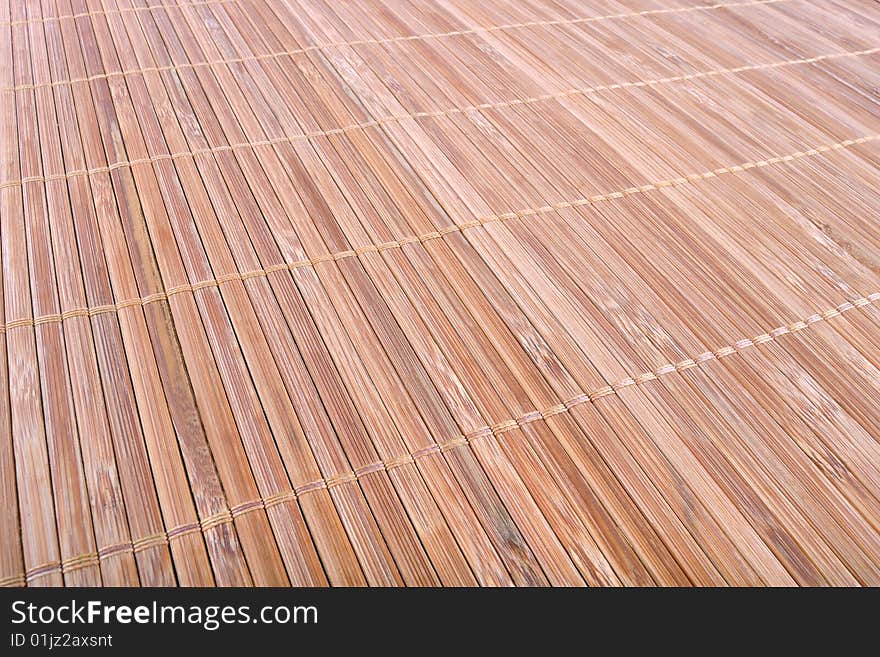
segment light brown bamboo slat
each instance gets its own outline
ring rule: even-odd
[[[748,0],[740,2],[435,2],[287,0],[0,0],[0,490],[0,585],[875,585],[880,583],[880,244],[880,96],[880,8],[850,0]]]
[[[7,370],[10,374],[8,389],[14,458],[9,464],[14,466],[18,492],[19,514],[27,523],[22,525],[20,546],[25,568],[48,584],[62,584],[60,550],[55,523],[54,499],[44,492],[51,489],[51,477],[36,362],[35,329],[31,329],[16,337],[7,338]],[[27,240],[21,190],[14,194],[4,190],[0,215],[2,222],[4,296],[5,316],[13,318],[31,309]],[[3,175],[6,180],[20,176],[20,141],[17,131],[17,96],[10,92],[3,94],[3,118],[4,138]],[[12,28],[4,28],[3,76],[5,81],[13,81],[16,76]],[[12,17],[10,3],[3,3],[2,15]],[[12,473],[4,473],[4,477],[13,477]],[[19,37],[19,48],[25,47]],[[4,540],[4,552],[9,551]]]
[[[630,17],[715,9],[729,6],[724,4],[690,6],[689,7],[649,10],[591,17],[583,17],[571,19],[507,24],[453,31],[436,34],[421,34],[400,36],[383,39],[347,41],[307,46],[284,51],[277,51],[257,56],[238,57],[229,59],[202,59],[154,67],[129,69],[43,83],[49,86],[56,86],[107,78],[115,75],[124,76],[138,73],[157,72],[203,67],[280,58],[313,51],[342,46],[390,43],[432,38],[439,38],[499,30],[518,29],[543,25],[573,24]],[[154,6],[89,11],[36,20],[41,23],[50,20],[73,20],[86,17],[100,17],[128,11],[166,11],[179,8],[237,1],[235,0],[209,0],[205,2],[191,2],[181,5],[158,3]],[[763,4],[788,1],[786,0],[748,0],[742,3],[732,3],[733,6]],[[26,19],[9,23],[13,25],[26,25],[33,22]],[[33,88],[33,82],[11,88],[16,89]]]
[[[98,545],[110,545],[127,542],[130,538],[124,503],[105,411],[103,396],[94,392],[102,390],[90,324],[87,318],[80,318],[63,326],[63,335],[69,364],[67,369],[72,388],[70,392],[76,413],[81,449],[81,455],[95,530],[95,540]],[[76,238],[66,187],[62,184],[54,183],[45,187],[47,220],[46,227],[52,238],[52,255],[46,254],[56,271],[57,299],[51,301],[58,311],[84,305],[85,294],[76,246]],[[43,90],[35,92],[44,171],[60,170],[63,165],[60,136],[55,127],[58,123],[53,94]],[[48,80],[51,75],[46,36],[41,23],[34,23],[28,28],[33,58],[32,68],[34,80]],[[111,581],[132,585],[138,582],[133,554],[122,553],[100,564],[105,577]],[[70,425],[58,434],[62,437],[76,435]],[[73,498],[76,503],[83,504],[85,500]]]

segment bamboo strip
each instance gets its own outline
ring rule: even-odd
[[[857,480],[862,477],[862,472],[871,473],[874,469],[870,462],[864,460],[846,448],[852,441],[849,436],[858,434],[860,428],[851,424],[846,430],[846,434],[830,439],[827,448],[808,440],[803,449],[810,454],[824,453],[830,448],[832,452],[841,453],[841,447],[847,455],[841,462],[837,456],[834,461],[838,463],[838,473],[844,463],[853,463],[857,465],[853,473],[856,480],[852,485],[846,484],[836,477],[832,480],[856,505],[864,508],[865,504],[872,505],[871,499],[866,499]],[[859,335],[860,339],[856,342],[849,338],[855,347],[868,344],[872,341],[870,331],[861,331],[858,327],[854,327],[848,331],[840,333],[842,337]],[[828,293],[811,286],[804,292],[803,303],[808,303],[816,298],[827,297]],[[831,266],[840,267],[839,258],[835,258],[834,264],[818,263],[812,266],[819,272],[828,272]],[[847,268],[844,276],[850,280],[864,279],[866,274],[857,269],[851,273]],[[820,436],[837,436],[838,430],[833,426],[826,426]],[[754,247],[755,241],[754,236],[750,236],[742,241],[746,247]],[[782,236],[778,236],[779,242],[770,245],[768,249],[778,249],[778,245],[786,244]],[[765,254],[758,255],[770,263],[773,259],[772,252],[768,250]],[[749,190],[756,203],[760,202],[761,196],[753,191]],[[840,286],[845,287],[846,283],[835,277],[835,283]],[[820,256],[824,255],[820,248],[812,249]],[[873,514],[866,511],[865,516],[869,519],[873,518]],[[870,356],[870,351],[861,348],[862,353]],[[815,242],[811,241],[801,242],[812,246]],[[793,435],[801,436],[806,435],[802,431]],[[795,413],[799,410],[801,406],[794,406]],[[778,225],[777,219],[772,222],[774,226]],[[766,375],[766,368],[760,368]],[[777,231],[770,231],[772,236]],[[793,377],[796,381],[801,377]],[[873,486],[866,481],[867,486]],[[801,257],[806,258],[802,252]],[[790,277],[793,273],[785,275]],[[767,278],[772,281],[772,277]]]
[[[586,453],[579,447],[598,432],[595,421],[589,424],[589,434],[583,433],[574,424],[553,419],[548,420],[547,427],[567,446],[565,452],[552,442],[536,441],[542,447],[542,458],[547,467],[557,472],[568,463],[579,467],[585,478],[574,474],[570,467],[565,476],[560,478],[572,488],[565,493],[572,496],[574,507],[595,506],[595,501],[585,493],[583,482],[589,481],[590,486],[598,489],[598,494],[615,518],[636,541],[646,544],[645,536],[653,533],[627,506],[616,483],[595,453]],[[449,279],[465,304],[474,306],[472,312],[493,345],[506,345],[499,353],[510,366],[516,363],[514,370],[534,403],[540,406],[553,403],[554,393],[540,380],[541,374],[535,370],[504,323],[515,326],[521,322],[510,318],[510,312],[504,311],[505,319],[493,324],[489,319],[496,313],[484,304],[474,304],[472,299],[480,297],[480,292],[462,285],[462,278],[467,279],[469,274],[455,269],[453,263],[442,257],[443,244],[436,242],[426,248],[435,255],[439,264],[452,274]],[[615,532],[598,514],[591,514],[590,522],[600,524],[604,531],[597,536],[609,553],[614,555],[613,567],[630,583],[644,581],[645,571],[641,573],[624,546],[611,540]],[[664,550],[655,541],[648,551],[650,567],[656,568],[657,581],[682,581],[681,568],[671,563],[667,552],[665,565],[657,556]],[[692,581],[715,582],[721,581],[710,564],[706,569],[700,571],[698,566],[692,570]],[[515,304],[512,299],[503,299],[501,290],[492,291],[493,303],[501,309]],[[467,268],[476,270],[474,277],[479,287],[491,289],[494,285],[469,262]],[[502,375],[501,381],[493,382],[504,396],[510,398],[518,393],[506,391],[507,385]],[[686,547],[680,551],[695,557],[690,565],[700,562],[699,550],[688,552]],[[488,364],[484,366],[491,374],[492,354],[478,359]],[[480,380],[470,384],[467,388],[480,390]],[[457,325],[468,325],[474,320],[467,319],[457,321]],[[533,334],[518,339],[532,342]],[[472,348],[468,351],[476,357],[479,350]],[[400,260],[396,253],[389,253],[386,258],[393,256]],[[409,249],[413,253],[421,253],[421,249]],[[467,362],[467,356],[463,356],[463,362]],[[404,212],[407,217],[412,213]],[[537,425],[539,431],[543,425]]]
[[[651,493],[643,489],[635,493],[638,497],[640,509],[651,509],[652,516],[659,526],[664,527],[665,537],[676,541],[675,546],[676,553],[681,555],[688,554],[687,560],[687,567],[691,569],[691,576],[696,581],[718,581],[711,578],[719,576],[714,573],[711,565],[701,572],[697,569],[701,559],[705,562],[705,556],[700,555],[698,547],[696,551],[692,547],[688,547],[688,543],[692,543],[686,532],[673,539],[674,533],[671,529],[675,523],[667,516],[660,520],[666,512],[662,506],[656,507],[652,505]],[[612,446],[604,444],[601,448],[617,468],[630,468],[627,472],[625,480],[629,482],[638,481],[638,465],[625,465],[621,458],[627,458],[619,454],[615,454]],[[692,532],[698,529],[698,525],[693,519],[700,513],[694,505],[682,499],[681,508],[681,518],[690,518],[690,528]],[[716,560],[724,567],[728,567],[736,562],[737,557],[729,552],[726,553],[721,549]],[[712,521],[707,518],[708,528],[706,535],[714,538],[716,545],[721,534],[716,527],[712,527]],[[727,576],[733,581],[741,581],[742,573],[748,570],[740,565],[740,570],[727,571]],[[653,470],[652,477],[659,485],[664,481],[662,470]],[[503,161],[511,156],[506,154],[496,154],[491,158],[496,161]],[[590,418],[591,433],[595,434],[596,418]],[[671,486],[667,485],[661,489],[665,491],[676,488],[678,484]],[[521,201],[513,201],[514,207]],[[479,148],[486,149],[486,145],[480,145]],[[624,418],[618,418],[613,421],[620,421]],[[500,186],[495,184],[495,189]],[[635,431],[635,426],[630,428]]]
[[[345,355],[344,347],[334,338],[328,345],[333,352],[341,375],[350,381],[349,387],[365,421],[377,427],[376,449],[381,453],[393,455],[403,447],[402,440],[414,440],[414,436],[398,437],[396,428],[392,426],[393,420],[380,411],[385,405],[369,378],[369,374],[364,369],[352,367],[350,361]],[[491,545],[478,548],[473,531],[463,530],[460,511],[449,510],[444,514],[447,519],[454,518],[453,531],[458,537],[458,541],[465,544],[464,548],[469,554],[481,581],[489,581],[486,576],[498,567],[487,558],[486,547],[491,552]],[[446,545],[441,544],[439,531],[436,526],[422,541],[434,562],[449,562],[455,552],[450,551],[449,541],[453,537],[448,537]],[[438,488],[433,498],[442,509],[449,506],[450,494]],[[447,565],[439,574],[444,581],[456,581],[461,575]],[[364,359],[370,359],[382,347],[377,345],[364,351]],[[267,71],[271,75],[275,75],[274,82],[284,89],[287,82],[274,71]],[[400,387],[400,383],[392,383],[390,377],[381,376],[382,384]],[[425,433],[424,429],[414,426],[411,432],[420,434]],[[425,485],[435,488],[436,482],[429,478]],[[462,499],[458,502],[460,510],[467,502]],[[410,504],[409,497],[402,497],[405,504]],[[396,472],[391,475],[392,480],[399,477]],[[290,95],[297,95],[292,87]],[[372,378],[378,378],[375,373]]]
[[[867,297],[844,303],[837,307],[814,313],[800,320],[768,330],[751,338],[744,338],[731,344],[684,359],[676,363],[665,363],[652,371],[629,375],[620,380],[588,392],[583,392],[552,407],[525,413],[519,417],[505,419],[492,426],[482,426],[424,449],[366,465],[355,471],[342,472],[332,477],[307,482],[272,497],[251,500],[231,509],[227,509],[210,518],[202,519],[208,526],[231,521],[233,517],[272,507],[287,501],[295,500],[307,494],[339,486],[383,470],[393,470],[411,462],[433,456],[445,451],[462,448],[489,435],[501,436],[510,431],[513,425],[520,427],[545,419],[570,412],[581,405],[594,403],[600,399],[617,394],[625,388],[645,385],[673,373],[682,373],[712,361],[721,360],[738,353],[777,341],[783,336],[802,332],[820,322],[828,322],[848,312],[880,302],[880,291]],[[185,530],[199,531],[200,524],[175,526],[166,532],[133,541],[131,548],[137,550],[137,544],[147,541],[168,542]],[[100,553],[130,548],[128,544],[101,547]],[[49,572],[60,572],[60,565],[48,565],[40,568]],[[96,553],[80,555],[76,558],[88,561],[91,556],[101,557]]]
[[[499,186],[496,184],[495,187],[496,188]]]
[[[471,487],[482,497],[486,504],[480,508],[489,508],[484,527],[498,534],[499,548],[507,551],[506,557],[513,562],[517,578],[526,577],[522,581],[540,581],[534,571],[535,565],[529,562],[532,558],[520,543],[519,532],[507,517],[506,512],[476,462],[468,455],[458,458],[462,462],[453,466],[458,468],[457,476],[461,477],[464,485]],[[317,216],[327,216],[328,208],[318,194],[314,183],[310,181],[297,158],[303,157],[310,171],[322,176],[321,165],[308,150],[298,150],[295,154],[289,151],[279,153],[290,176],[298,182],[301,189],[305,190],[302,202],[308,205],[308,212]],[[322,283],[334,291],[329,300],[324,299],[313,307],[318,313],[328,335],[337,330],[337,321],[328,312],[332,313],[337,299],[345,299],[344,313],[357,313],[355,302],[350,297],[346,281],[340,279],[338,272],[329,269],[317,272]],[[290,183],[276,178],[273,182],[276,188],[289,189],[288,194],[282,194],[281,198],[287,200],[293,196],[293,189],[289,187]],[[289,217],[305,217],[305,212],[295,207],[287,213]],[[313,244],[321,244],[322,237],[315,234],[312,226],[310,238]],[[281,235],[286,235],[291,231],[282,229],[277,231]],[[516,542],[516,547],[512,549],[504,544]],[[439,417],[440,422],[450,424],[448,419]],[[239,75],[239,79],[246,84],[247,78]],[[303,247],[297,244],[293,247],[301,251]],[[500,530],[495,526],[504,523]]]
[[[412,543],[412,528],[398,524],[398,520],[393,516],[384,515],[387,508],[396,503],[389,499],[390,490],[380,487],[366,488],[363,492],[353,485],[333,492],[351,534],[355,549],[359,552],[370,580],[376,583],[398,582],[397,566],[391,563],[391,555],[379,540],[372,536],[382,531],[390,548],[395,552],[404,578],[411,583],[423,583],[433,575],[427,573],[425,562],[419,560],[420,549]],[[324,469],[338,469],[341,461],[346,457],[339,447],[332,429],[323,431],[320,426],[307,434],[315,439],[316,453]],[[311,385],[301,381],[295,384],[289,377],[302,377],[305,368],[291,368],[291,356],[276,359],[281,365],[280,380],[290,382],[287,387],[292,391],[303,391],[303,396],[295,396],[292,401],[298,405],[306,404],[315,409],[313,398],[304,395]],[[368,503],[377,511],[375,520],[357,507]],[[320,415],[323,411],[309,410],[310,415]],[[354,427],[339,433],[344,437]],[[378,551],[374,546],[382,546]]]
[[[355,563],[354,567],[346,562],[344,556],[345,556],[339,545],[334,546],[335,554],[325,554],[325,560],[330,567],[330,575],[332,580],[341,583],[356,583],[361,582],[359,569]],[[275,490],[286,488],[287,484],[282,482],[278,475],[273,476],[277,478],[275,482],[270,480],[263,484]],[[232,309],[239,309],[233,316],[237,324],[240,322],[235,317],[243,314],[241,302],[240,301],[235,304],[229,304]],[[218,244],[223,243],[223,239],[222,235],[205,242],[209,244]],[[222,192],[217,188],[215,184],[213,197],[217,198],[223,198]],[[321,520],[319,516],[317,528],[327,527],[326,520]],[[280,469],[283,473],[283,468],[280,463],[272,464],[272,470]],[[265,466],[257,462],[258,470],[262,470]],[[257,304],[257,309],[265,304]],[[219,228],[212,228],[215,232],[220,229]],[[229,264],[224,264],[223,267],[229,267]],[[338,530],[333,530],[337,532],[341,530],[341,525]],[[234,214],[234,209],[228,214]],[[294,557],[294,555],[289,555],[289,559]],[[263,460],[267,457],[263,457],[258,460]],[[354,559],[353,555],[351,555],[350,559]],[[277,374],[276,376],[268,378],[277,378]],[[341,564],[338,566],[334,565],[337,563]],[[203,162],[203,167],[207,166]],[[224,256],[228,259],[230,256]],[[248,311],[252,314],[254,311]],[[205,214],[202,212],[200,215]],[[216,248],[213,250],[216,252]]]
[[[0,496],[5,502],[0,510],[0,533],[4,538],[0,547],[0,581],[5,585],[25,585],[25,578],[19,574],[24,572],[21,525],[20,521],[15,459],[16,442],[12,433],[11,384],[8,365],[9,359],[5,333],[0,333],[0,487]],[[14,153],[15,143],[8,131],[14,127],[7,119],[11,113],[9,103],[2,103],[2,114],[4,127],[0,127],[0,149],[4,163],[0,169],[0,180],[14,174]],[[0,324],[5,320],[4,264],[6,247],[0,238]],[[4,212],[10,208],[4,192],[0,192],[0,207]],[[9,71],[1,68],[1,79],[8,79]],[[5,225],[0,217],[0,229]]]
[[[161,528],[161,516],[141,432],[116,318],[101,317],[91,320],[94,341],[101,373],[106,410],[118,463],[126,465],[119,470],[130,528],[135,535],[148,535]],[[71,182],[69,189],[78,244],[82,254],[80,261],[87,300],[92,305],[100,305],[112,296],[104,257],[100,250],[100,241],[88,179]],[[56,93],[56,105],[63,120],[59,124],[65,161],[77,167],[87,161],[80,138],[79,123],[84,116],[78,112],[84,105],[77,106],[71,89],[63,93]],[[148,585],[168,584],[175,581],[167,548],[158,548],[136,554],[141,584]],[[63,77],[77,65],[76,60],[66,61],[60,25],[48,25],[46,29],[50,52],[54,53],[55,77]]]
[[[218,397],[199,400],[199,404],[215,463],[230,506],[235,507],[239,500],[251,498],[258,491],[242,442],[248,442],[237,430],[233,410],[238,402],[220,389]],[[303,570],[315,573],[311,583],[321,583],[321,577],[314,563],[317,557],[309,552],[310,544],[304,544],[297,550],[303,557],[293,554],[288,545],[303,533],[302,520],[294,515],[291,519],[296,530],[278,529],[281,546],[286,546],[281,556],[270,540],[274,532],[268,527],[271,519],[255,516],[236,523],[250,571],[255,581],[262,584],[287,583],[280,557],[285,556],[298,576]],[[181,255],[185,267],[197,276],[212,271],[200,247],[193,239],[194,233],[186,228],[192,221],[190,211],[185,209],[188,203],[195,211],[200,210],[200,198],[194,194],[187,198],[183,183],[189,178],[199,179],[194,171],[180,163],[177,170],[168,167],[160,172],[163,200],[169,209],[169,219],[181,245]],[[199,368],[207,371],[212,382],[218,378],[219,370],[210,371],[213,356],[209,350],[210,337],[216,334],[213,318],[222,316],[222,303],[215,292],[196,296],[196,305],[204,323],[206,345],[184,356],[192,363],[199,362]],[[140,55],[147,47],[140,32],[130,29],[131,42],[125,32],[118,18],[111,22],[118,50]],[[159,141],[159,135],[172,140],[174,133],[168,133],[165,125],[148,118],[140,120],[145,133],[150,135],[148,148],[153,149]],[[162,87],[150,79],[144,81],[152,103],[162,97]],[[196,389],[206,386],[203,381],[194,383]],[[203,339],[193,335],[194,346]],[[216,368],[225,367],[221,356]],[[241,370],[242,365],[236,364],[231,367]],[[142,103],[144,98],[135,92]]]
[[[437,38],[528,27],[540,25],[553,25],[572,24],[645,15],[676,13],[699,10],[708,10],[730,6],[747,6],[792,1],[790,0],[748,0],[747,2],[686,7],[610,15],[592,18],[588,17],[569,21],[558,21],[506,25],[436,34],[415,35],[378,40],[365,40],[346,42],[334,42],[256,56],[190,62],[177,65],[166,65],[162,67],[127,69],[115,72],[98,73],[88,77],[76,78],[48,83],[52,86],[89,82],[114,76],[128,76],[142,73],[215,66],[261,60],[282,58],[287,56],[334,48],[369,44],[378,45],[418,39]],[[230,3],[238,0],[210,0],[206,2],[193,2],[181,5],[166,5],[162,4],[145,8],[153,11],[174,9],[179,10],[208,5]],[[98,17],[118,12],[95,11],[65,16],[61,19],[73,19],[83,17]],[[14,87],[0,87],[0,91],[10,90],[19,90]]]
[[[183,466],[181,473],[189,484],[196,513],[204,517],[227,505],[225,492],[207,444],[210,433],[224,431],[221,400],[215,387],[199,377],[211,374],[210,361],[200,334],[192,299],[177,298],[173,303],[151,305],[145,313],[161,383]],[[129,200],[122,233],[133,253],[134,274],[140,289],[152,289],[162,285],[163,279],[176,280],[181,277],[179,261],[175,261],[176,251],[155,249],[151,243],[151,237],[161,243],[172,233],[161,221],[168,219],[162,201],[161,186],[165,181],[151,170],[136,167],[119,179],[117,195],[124,193]],[[101,128],[105,143],[111,140],[120,152],[141,152],[152,136],[138,119],[139,91],[137,87],[124,90],[111,81],[108,85],[111,99]],[[217,583],[223,585],[250,585],[253,580],[246,563],[237,527],[221,526],[203,536]],[[83,44],[93,46],[93,61],[107,68],[118,65],[118,58],[128,56],[127,51],[115,51],[106,22],[97,19],[81,32]],[[199,415],[200,405],[207,415],[216,415],[216,423],[202,421]],[[186,361],[200,363],[200,368],[187,371]],[[270,577],[277,581],[279,562]]]
[[[562,577],[571,578],[571,572],[565,573],[562,570],[561,562],[557,565],[553,559],[545,559],[546,566],[544,570],[553,569],[548,574],[551,578],[556,577]],[[334,171],[339,173],[343,170],[336,166],[340,161],[334,157],[332,153],[321,147],[321,145],[316,145],[323,159],[333,164]],[[352,184],[351,178],[348,183],[344,187],[344,192],[348,194],[357,193],[357,183]],[[357,230],[350,222],[341,226],[344,231],[351,229]],[[365,352],[375,351],[377,347],[381,349],[380,344],[375,347],[367,348]],[[379,280],[382,280],[383,270],[380,268],[377,272]],[[319,112],[313,112],[313,116],[320,121]],[[436,384],[438,389],[442,389],[442,384]],[[421,353],[423,349],[416,349],[417,353]],[[376,276],[372,275],[369,277],[376,280]],[[368,271],[372,270],[371,269],[368,262]],[[394,309],[392,305],[392,313]],[[358,330],[358,334],[362,333]],[[428,366],[426,362],[426,370]]]
[[[162,463],[162,467],[152,471],[164,522],[174,525],[189,525],[196,516],[191,496],[181,495],[181,491],[188,489],[169,409],[161,383],[159,370],[162,360],[173,355],[154,352],[148,326],[155,326],[156,314],[146,319],[143,313],[120,316],[120,327],[129,363],[138,363],[139,367],[129,369],[147,449],[152,463]],[[115,205],[115,193],[122,199],[137,199],[130,172],[128,176],[106,176],[92,182],[98,187],[93,191],[102,240],[111,284],[116,291],[123,290],[136,295],[138,288],[122,226],[124,222],[137,231],[139,207],[136,201]],[[76,96],[77,112],[82,114],[79,124],[84,137],[82,143],[88,146],[87,159],[104,161],[120,149],[117,124],[109,87],[97,82],[90,90],[96,100],[94,105],[87,89]],[[179,582],[193,584],[214,582],[204,543],[200,537],[190,536],[171,545]],[[96,66],[93,33],[69,29],[65,33],[65,45],[68,61],[75,61],[86,70]]]
[[[72,318],[117,313],[127,308],[143,306],[168,300],[176,295],[218,286],[225,282],[240,281],[267,276],[275,272],[315,266],[321,263],[361,257],[365,254],[401,248],[405,245],[423,243],[452,234],[498,222],[505,222],[514,219],[552,213],[568,208],[580,207],[622,198],[629,195],[650,192],[668,187],[692,184],[722,175],[782,164],[806,157],[810,157],[879,140],[880,134],[868,135],[761,160],[741,163],[702,172],[689,174],[583,198],[559,202],[549,205],[490,215],[456,225],[445,226],[420,235],[396,239],[305,259],[274,265],[270,267],[226,274],[221,277],[183,284],[143,297],[134,297],[113,303],[97,306],[74,308],[63,312],[31,318],[25,317],[0,325],[0,333],[5,333],[21,327],[30,327],[46,323],[60,323]]]
[[[60,362],[70,382],[70,426],[64,427],[64,441],[77,434],[88,497],[94,520],[96,544],[116,543],[130,539],[129,529],[102,395],[93,394],[101,387],[90,322],[85,318],[65,325],[63,332],[64,350],[56,356],[59,360],[66,355],[68,363]],[[66,186],[59,182],[48,186],[44,192],[46,241],[44,257],[54,270],[56,290],[50,303],[58,310],[83,305],[86,299]],[[42,159],[44,170],[62,170],[63,166],[60,135],[55,128],[58,124],[54,94],[46,92],[36,92],[36,100]],[[58,60],[48,56],[46,37],[41,22],[30,27],[33,79],[50,79],[50,63]],[[102,580],[132,585],[138,583],[134,559],[128,554],[103,564]],[[52,275],[41,271],[39,278],[52,280]],[[76,504],[83,504],[86,500],[73,498]]]
[[[869,56],[880,52],[880,47],[852,52],[835,53],[805,58],[706,71],[679,76],[615,83],[575,89],[525,98],[464,106],[424,112],[396,114],[340,127],[265,140],[247,141],[191,151],[182,151],[152,157],[118,161],[106,166],[70,171],[48,177],[35,176],[3,183],[6,187],[19,185],[29,182],[48,182],[53,180],[109,172],[121,168],[203,154],[289,143],[300,140],[307,140],[375,127],[388,123],[420,118],[434,118],[521,105],[525,105],[619,89],[638,88],[730,74],[772,69],[793,65],[809,64],[836,58]],[[0,89],[7,92],[11,89]]]
[[[113,8],[100,11],[87,11],[74,14],[54,15],[43,16],[38,18],[31,18],[9,21],[0,21],[0,25],[7,26],[44,24],[52,22],[66,20],[74,20],[96,16],[104,16],[118,13],[123,14],[129,12],[165,10],[176,5],[169,5],[157,7],[142,7],[113,9]],[[189,6],[193,5],[210,4],[217,4],[229,2],[235,2],[238,0],[192,0],[194,1],[183,3]]]
[[[409,35],[395,38],[393,40],[407,40],[441,38],[483,32],[499,31],[532,27],[567,25],[595,22],[604,20],[671,13],[738,7],[790,1],[788,0],[748,0],[744,2],[726,3],[718,3],[685,7],[666,8],[595,16],[584,16],[568,19],[555,19],[494,25],[436,34]],[[166,10],[171,8],[239,2],[236,0],[194,0],[183,3],[171,4],[160,4],[156,6],[123,8],[46,17],[35,19],[25,19],[18,21],[0,22],[0,25],[12,25],[39,23],[96,16],[103,16],[118,13],[122,14],[130,12]],[[359,45],[365,43],[377,43],[374,41],[347,43],[341,45]]]
[[[10,471],[3,471],[4,479],[14,476],[21,519],[21,558],[27,570],[46,563],[55,564],[60,563],[60,545],[57,533],[53,494],[45,494],[53,488],[42,408],[35,338],[35,333],[32,328],[18,336],[9,336],[6,341],[7,371],[14,374],[8,381],[9,402],[14,474]],[[33,311],[33,307],[27,275],[29,271],[28,249],[24,216],[24,202],[21,193],[0,192],[0,239],[3,255],[4,312],[8,318]],[[18,97],[8,94],[3,97],[3,118],[1,122],[3,155],[1,163],[3,180],[20,176],[21,166],[17,116]],[[4,51],[0,59],[0,75],[4,81],[11,81],[22,74],[22,65],[15,62],[22,54],[21,35],[11,29],[3,29],[4,37],[0,44]],[[37,580],[46,585],[62,585],[63,579],[60,572],[46,572]],[[10,3],[4,1],[0,6],[0,16],[9,17],[12,11],[21,12],[23,7],[10,7]]]
[[[160,0],[36,0],[0,10],[9,25],[9,64],[0,66],[1,147],[12,159],[0,169],[0,322],[11,450],[0,474],[20,508],[0,518],[21,540],[2,540],[0,584],[19,585],[86,581],[196,584],[871,585],[880,582],[880,355],[877,211],[878,122],[875,7],[848,3],[750,2],[714,7],[636,5],[591,17],[569,3],[468,3],[452,0],[418,6],[378,0],[358,4],[201,2],[174,7]],[[48,505],[30,492],[49,487]]]

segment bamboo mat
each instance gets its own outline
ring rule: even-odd
[[[0,0],[0,488],[0,583],[19,585],[878,585],[880,579],[880,4],[863,0],[617,0],[440,1],[204,0]]]

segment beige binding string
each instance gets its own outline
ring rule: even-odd
[[[873,134],[769,158],[732,165],[716,169],[648,183],[643,185],[577,199],[505,213],[481,217],[464,223],[446,226],[422,235],[405,237],[392,241],[361,246],[356,248],[307,259],[273,265],[262,269],[224,274],[215,278],[178,286],[146,296],[128,299],[112,304],[71,309],[58,314],[43,315],[35,318],[27,317],[14,319],[0,325],[0,334],[14,329],[61,322],[76,317],[88,317],[109,313],[116,313],[126,308],[141,307],[160,301],[165,301],[177,294],[191,293],[204,288],[219,287],[222,283],[264,277],[275,272],[315,266],[321,263],[362,256],[369,253],[401,248],[408,244],[424,243],[452,233],[456,233],[493,223],[555,212],[564,209],[581,207],[669,187],[689,184],[723,175],[782,164],[835,151],[870,142],[880,139],[880,134]]]
[[[288,137],[232,144],[179,152],[132,160],[121,160],[105,166],[73,171],[49,176],[34,176],[0,183],[0,189],[28,182],[44,182],[100,173],[106,173],[118,168],[169,160],[197,155],[288,143],[298,140],[308,140],[376,127],[386,124],[414,119],[436,118],[478,111],[483,111],[546,102],[574,96],[585,95],[620,89],[648,87],[712,77],[815,63],[827,60],[869,56],[880,52],[880,46],[868,49],[830,53],[810,57],[702,71],[693,73],[646,80],[628,81],[572,89],[531,97],[428,111],[392,115],[321,131],[316,131]],[[70,83],[70,81],[1,87],[0,91],[19,91]],[[86,82],[106,76],[102,74],[72,82]],[[167,67],[159,70],[174,70],[178,67]]]
[[[528,412],[518,417],[499,422],[492,426],[482,426],[463,434],[418,450],[365,465],[356,470],[341,473],[299,485],[291,489],[242,503],[193,523],[168,529],[164,532],[137,539],[129,543],[106,546],[93,553],[85,554],[28,569],[24,576],[20,574],[0,579],[0,586],[22,586],[50,573],[68,572],[96,564],[118,553],[135,553],[160,545],[168,544],[171,540],[234,522],[235,518],[254,511],[269,509],[280,504],[293,501],[308,493],[355,482],[367,475],[413,463],[428,456],[467,446],[476,440],[490,435],[499,436],[511,430],[539,420],[565,413],[582,404],[594,403],[627,387],[644,385],[674,372],[682,372],[713,360],[720,360],[744,350],[778,340],[782,336],[802,331],[817,323],[831,320],[849,311],[880,302],[880,290],[811,315],[802,319],[764,332],[753,337],[739,340],[732,344],[701,353],[677,362],[663,364],[650,371],[632,375],[594,390],[580,393],[549,408]]]
[[[665,8],[591,16],[584,16],[568,19],[553,19],[468,28],[438,33],[424,33],[392,37],[330,42],[290,50],[245,57],[189,63],[171,66],[143,68],[100,74],[90,77],[57,82],[52,84],[68,84],[113,76],[182,69],[272,59],[326,49],[366,45],[380,45],[419,40],[427,40],[519,29],[585,24],[617,19],[729,9],[786,2],[790,0],[748,0],[744,2],[706,4],[684,7]],[[132,7],[84,12],[59,16],[11,21],[0,21],[0,26],[26,25],[134,12],[180,10],[191,7],[231,4],[239,0],[200,0],[178,5],[160,5],[144,7]]]

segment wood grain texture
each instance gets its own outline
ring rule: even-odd
[[[880,7],[851,0],[656,1],[652,0],[332,3],[321,0],[0,0],[0,585],[433,586],[880,585],[880,68]]]

